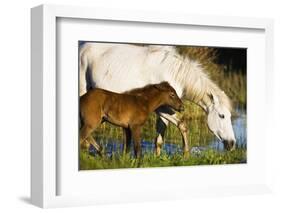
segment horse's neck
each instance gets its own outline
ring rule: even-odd
[[[212,102],[209,97],[208,98],[206,94],[200,101],[196,103],[194,101],[194,103],[198,105],[199,105],[207,114],[209,109],[212,104]]]
[[[174,76],[171,76],[172,82],[173,80],[172,84],[176,89],[176,90],[181,92],[180,96],[198,105],[206,112],[208,112],[208,108],[211,106],[212,102],[209,96],[207,91],[212,90],[216,86],[208,77],[204,72],[200,64],[196,62],[192,61],[188,60],[190,61],[183,61],[179,69],[178,75]],[[187,60],[189,59],[184,59]]]

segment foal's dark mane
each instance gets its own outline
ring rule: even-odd
[[[164,84],[168,84],[168,83],[164,81],[165,82],[162,82],[158,84],[149,84],[145,86],[140,88],[136,88],[131,90],[129,90],[123,93],[124,94],[136,95],[138,96],[145,95],[150,92],[152,92],[152,90],[160,90],[158,89],[157,89],[156,85]]]
[[[144,87],[132,89],[133,90],[129,90],[125,92],[123,93],[125,94],[129,94],[138,95],[143,93],[147,91],[152,89],[155,85],[154,84],[150,84],[145,86]]]

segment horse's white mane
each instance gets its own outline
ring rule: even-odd
[[[172,68],[165,71],[171,73],[171,76],[177,84],[179,84],[185,89],[184,94],[187,99],[196,103],[199,103],[200,101],[209,99],[211,94],[216,95],[220,103],[226,107],[231,111],[232,109],[232,105],[230,100],[228,96],[212,81],[202,67],[200,63],[187,57],[182,57],[184,56],[179,55],[174,47],[169,47],[164,50],[168,52],[168,54],[162,62],[167,64],[165,65]],[[178,69],[174,69],[174,67],[178,67]]]
[[[166,46],[160,45],[148,45],[148,49],[150,52],[163,51],[168,51],[166,52],[171,54],[172,53],[176,54],[174,53],[176,53],[176,49],[172,46],[164,45]]]

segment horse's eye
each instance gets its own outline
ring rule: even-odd
[[[169,95],[173,98],[176,96],[174,95],[176,94],[172,93]]]
[[[222,120],[223,119],[225,118],[224,114],[219,114],[219,116]]]

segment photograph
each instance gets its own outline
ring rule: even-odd
[[[22,156],[28,167],[18,165],[22,160],[15,161],[15,165],[6,163],[12,174],[7,175],[8,181],[13,177],[18,177],[19,169],[25,171],[24,180],[12,183],[23,183],[26,196],[19,197],[18,202],[43,208],[99,208],[105,206],[108,211],[118,211],[115,206],[121,206],[120,211],[132,212],[132,207],[140,211],[167,211],[198,210],[198,206],[203,211],[228,209],[230,205],[232,211],[259,209],[277,209],[281,193],[275,180],[280,179],[279,150],[281,102],[279,95],[281,72],[275,72],[276,39],[276,17],[281,16],[275,4],[274,10],[263,10],[266,4],[254,8],[249,3],[225,7],[221,4],[210,4],[206,7],[190,5],[171,4],[167,5],[150,2],[142,8],[134,3],[132,8],[128,8],[126,3],[101,7],[97,4],[73,5],[42,4],[28,9],[29,26],[23,28],[28,31],[23,38],[30,37],[30,46],[26,41],[15,43],[29,47],[29,54],[17,53],[18,48],[11,48],[11,41],[18,41],[12,38],[3,39],[11,51],[2,51],[12,60],[8,65],[18,64],[30,69],[30,76],[18,68],[4,67],[5,73],[11,73],[12,77],[6,79],[5,93],[16,102],[6,102],[7,107],[15,106],[11,113],[5,113],[10,121],[9,125],[15,133],[15,112],[27,118],[30,123],[30,131],[23,130],[26,125],[18,125],[20,130],[29,133],[28,144],[17,138],[22,149],[16,149],[17,159],[25,149],[29,151],[28,157]],[[29,97],[19,95],[23,88],[20,83],[24,78],[28,79]],[[19,186],[6,188],[4,195],[16,193],[12,190],[23,188]],[[28,102],[29,114],[19,111],[24,102]],[[28,55],[31,59],[25,65],[22,60]],[[10,154],[3,159],[11,159],[10,149],[2,149]],[[6,202],[7,209],[16,204]],[[11,141],[13,134],[8,134],[7,142]],[[16,16],[15,23],[22,19]],[[13,35],[18,35],[16,26]],[[15,70],[22,75],[17,76]]]
[[[77,46],[77,57],[79,61],[78,73],[79,85],[77,96],[79,100],[77,129],[79,136],[77,143],[79,147],[79,170],[90,170],[113,169],[212,165],[241,164],[247,164],[247,48],[241,48],[162,44],[122,43],[87,41],[79,40]]]

